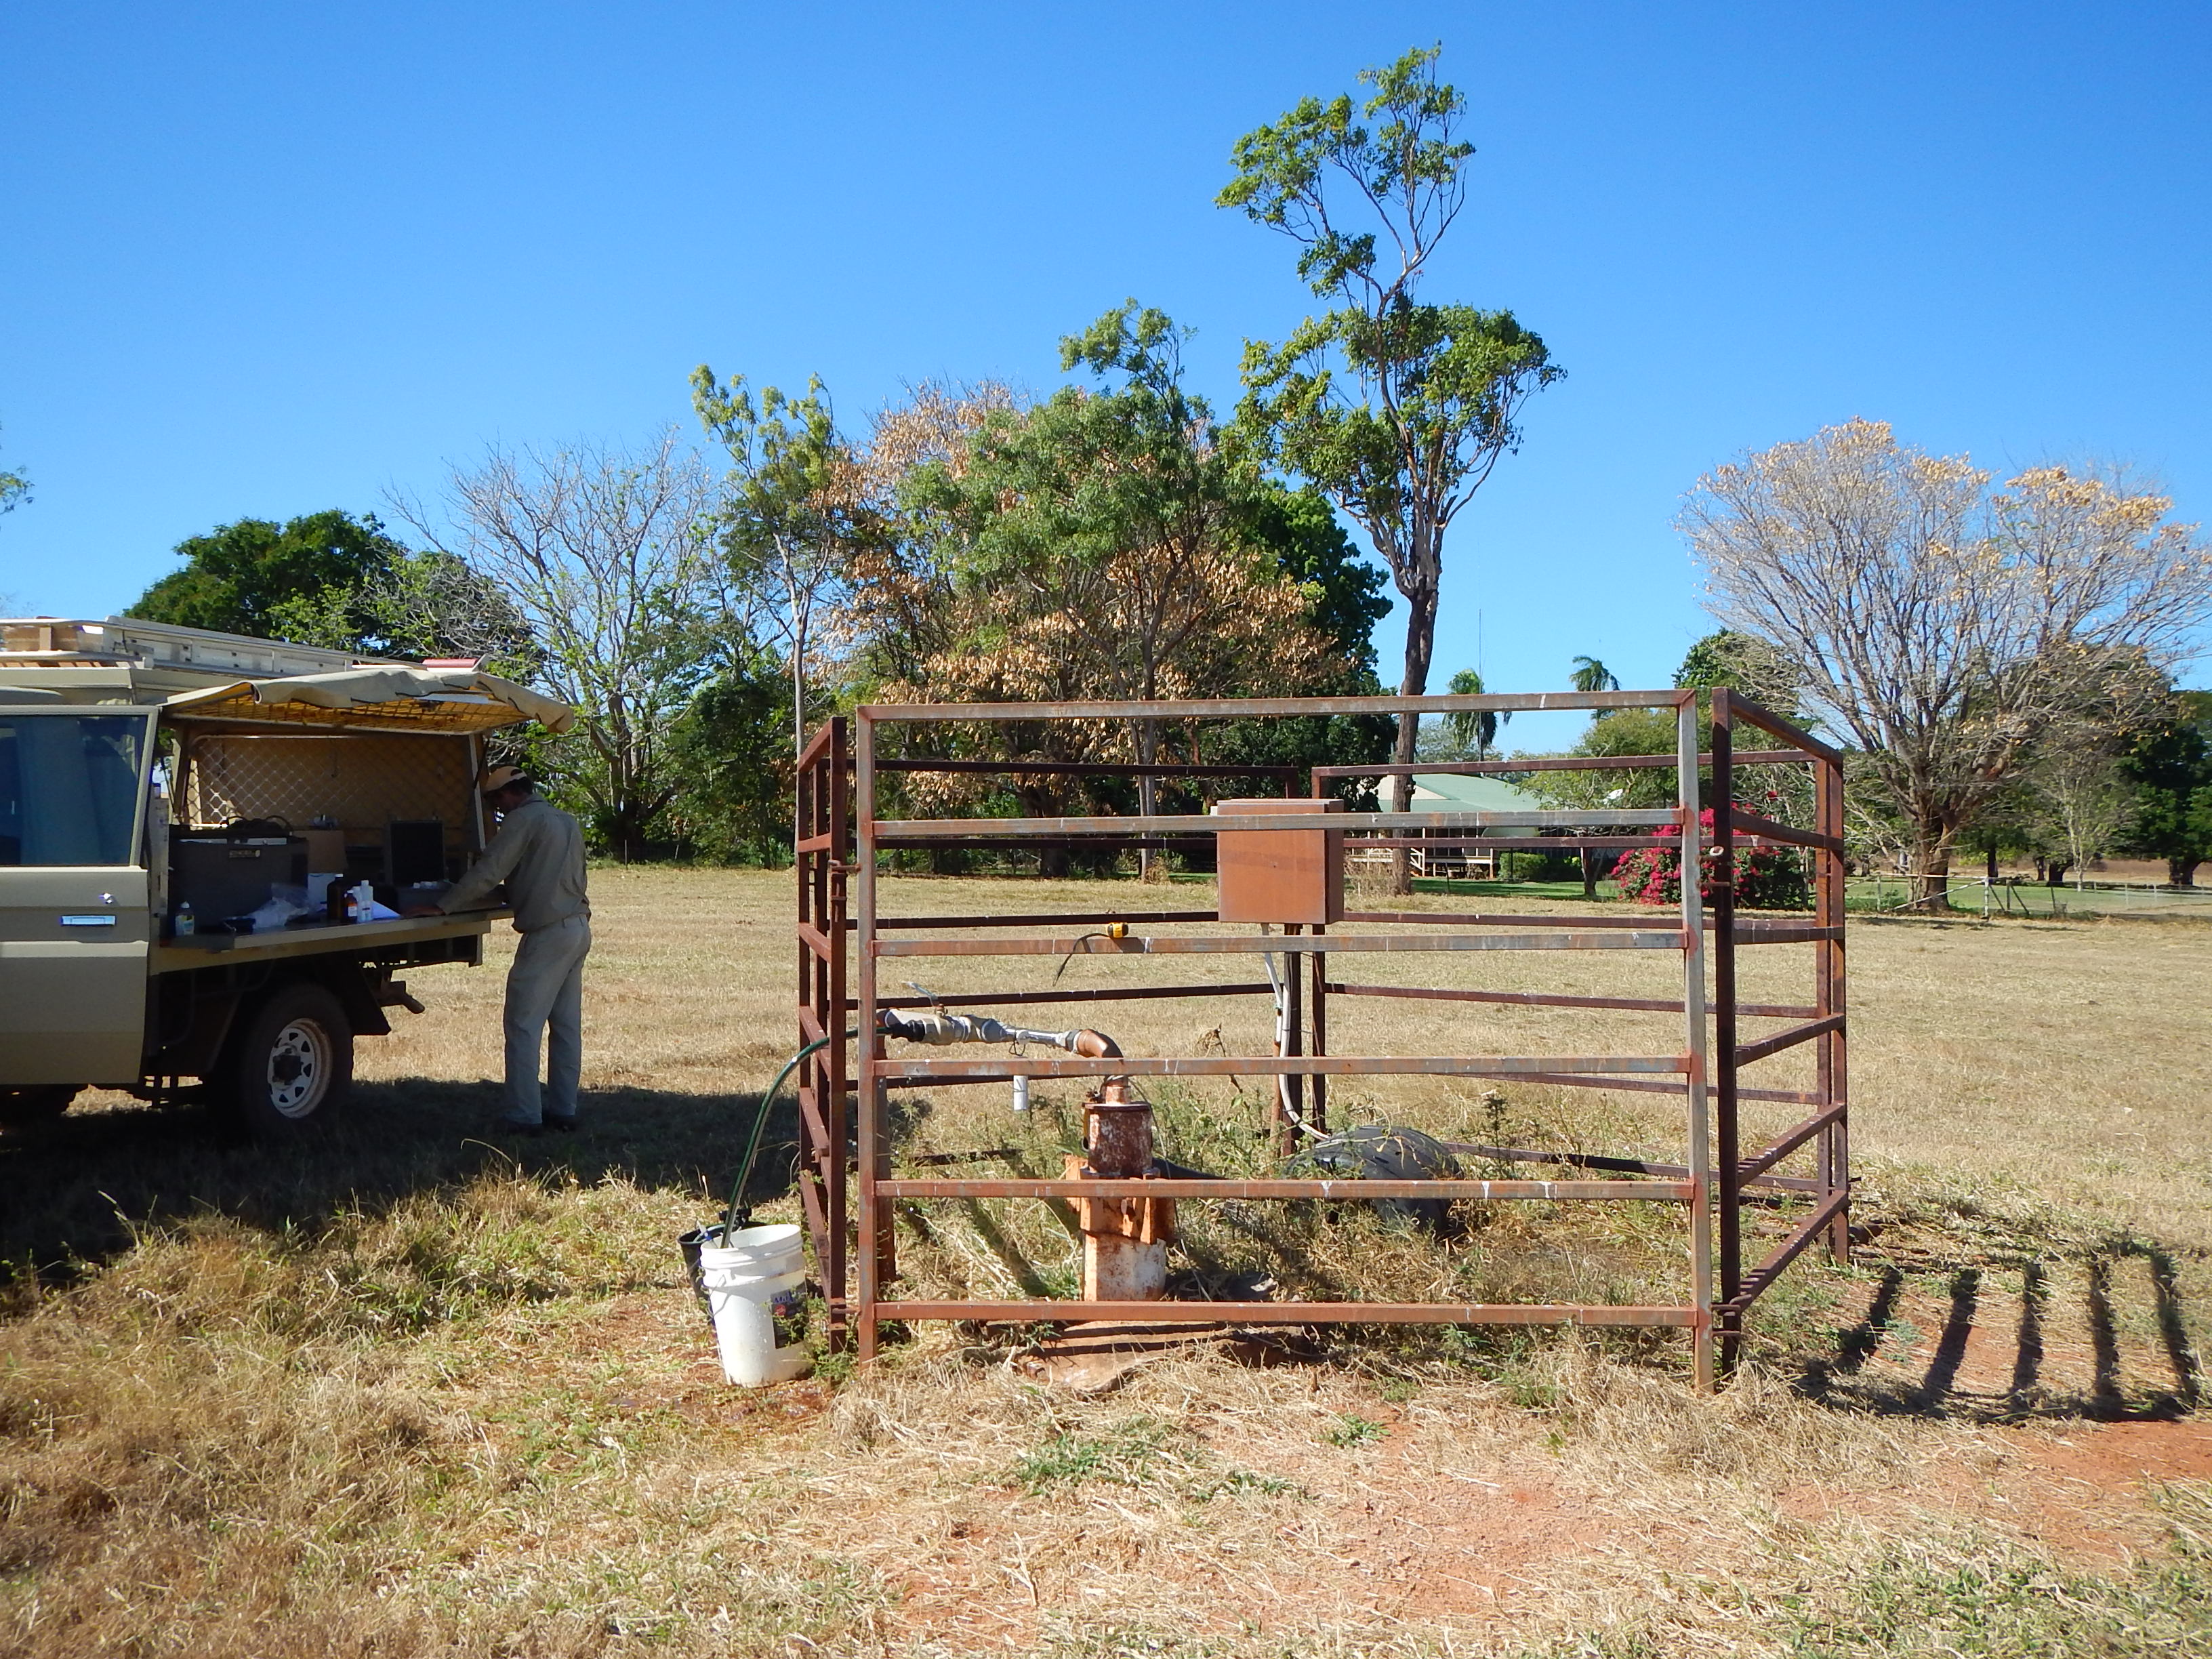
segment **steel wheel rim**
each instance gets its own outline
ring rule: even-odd
[[[280,1116],[297,1120],[313,1113],[325,1091],[331,1064],[329,1039],[319,1024],[301,1018],[289,1023],[280,1030],[271,1044],[265,1068],[269,1104]]]

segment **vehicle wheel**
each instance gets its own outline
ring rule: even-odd
[[[0,1090],[0,1131],[21,1132],[33,1129],[59,1120],[80,1091],[79,1085],[44,1085]]]
[[[236,1032],[225,1060],[222,1093],[229,1110],[249,1134],[277,1138],[331,1116],[350,1091],[354,1036],[340,1002],[328,989],[315,984],[297,984],[277,989],[254,1009]]]

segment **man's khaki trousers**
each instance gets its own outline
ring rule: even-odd
[[[505,988],[506,1119],[520,1124],[573,1119],[577,1112],[581,1055],[581,988],[583,963],[592,940],[587,915],[580,915],[522,935]],[[547,1048],[547,1081],[541,1095],[538,1058],[542,1039]]]

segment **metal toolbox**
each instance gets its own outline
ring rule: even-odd
[[[189,902],[197,917],[212,922],[253,912],[270,898],[274,885],[305,886],[308,872],[307,843],[302,836],[234,837],[211,834],[172,836],[170,908]]]

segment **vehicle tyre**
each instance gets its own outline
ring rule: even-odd
[[[354,1035],[341,1003],[331,991],[317,984],[294,984],[276,989],[249,1012],[234,1034],[224,1060],[222,1094],[229,1113],[248,1133],[258,1138],[276,1138],[299,1133],[311,1124],[325,1121],[342,1105],[351,1086]]]
[[[0,1132],[21,1132],[35,1129],[60,1119],[80,1091],[80,1085],[43,1085],[38,1086],[0,1089]]]

